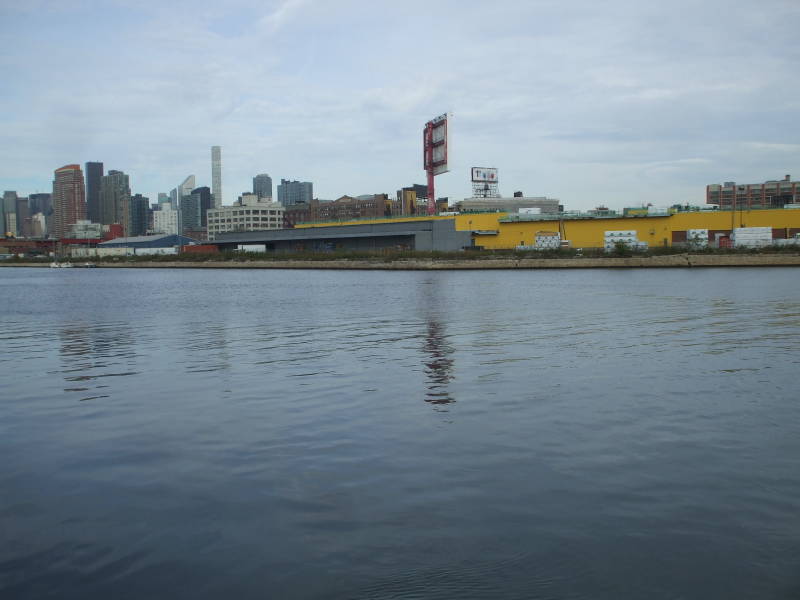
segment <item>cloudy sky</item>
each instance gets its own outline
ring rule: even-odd
[[[800,173],[800,6],[797,0],[614,1],[462,0],[225,0],[118,0],[98,1],[0,0],[0,188],[26,193],[50,190],[54,168],[95,159],[130,174],[133,191],[155,198],[195,173],[199,185],[210,185],[210,145],[222,145],[224,204],[230,204],[262,171],[279,178],[311,180],[318,198],[396,191],[400,186],[425,182],[421,164],[421,129],[426,120],[446,111],[453,113],[451,172],[437,177],[437,195],[461,198],[470,195],[469,167],[499,167],[501,193],[556,196],[570,209],[588,209],[602,202],[615,208],[646,203],[703,202],[705,184],[733,180],[748,184]]]

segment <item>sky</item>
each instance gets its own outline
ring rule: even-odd
[[[796,0],[720,1],[472,0],[225,0],[118,0],[98,1],[0,0],[0,188],[25,194],[52,189],[53,170],[67,164],[95,161],[130,174],[132,192],[156,199],[194,173],[198,185],[211,185],[210,146],[222,146],[224,205],[251,189],[254,174],[269,173],[275,187],[281,178],[312,181],[316,198],[388,192],[426,180],[422,165],[422,130],[425,122],[445,112],[452,113],[450,172],[436,177],[436,194],[455,200],[471,196],[470,166],[497,167],[501,194],[558,197],[567,209],[704,203],[706,184],[727,181],[754,183],[800,174],[800,3]]]

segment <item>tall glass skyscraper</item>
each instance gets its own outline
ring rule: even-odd
[[[259,199],[264,198],[272,198],[272,178],[267,174],[259,174],[253,178],[253,192]]]
[[[192,190],[191,194],[183,198],[181,209],[182,231],[193,231],[200,230],[206,227],[207,217],[207,210],[213,208],[210,189],[206,185]]]
[[[212,173],[212,192],[214,207],[217,208],[222,205],[222,192],[221,169],[221,146],[212,146],[211,149]]]
[[[188,175],[176,190],[176,204],[172,208],[181,207],[182,205],[183,199],[191,195],[192,191],[196,186],[195,175]]]
[[[144,235],[147,233],[149,217],[148,216],[150,205],[149,198],[145,197],[140,194],[136,194],[130,198],[128,228],[126,235],[130,237]]]
[[[104,174],[104,166],[102,162],[85,162],[85,184],[87,208],[86,215],[87,219],[95,223],[102,223],[101,194],[101,180]]]

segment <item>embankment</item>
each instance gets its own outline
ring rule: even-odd
[[[164,261],[126,261],[97,263],[97,268],[191,268],[209,269],[218,268],[259,269],[410,270],[474,270],[497,269],[553,269],[576,268],[651,268],[800,266],[800,254],[737,254],[725,255],[703,254],[676,254],[671,255],[644,257],[560,258],[549,259],[541,258],[477,258],[461,260],[429,259],[379,259],[286,260]],[[48,263],[15,262],[0,262],[0,266],[13,267],[49,267]]]

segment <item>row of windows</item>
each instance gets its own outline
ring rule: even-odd
[[[235,216],[246,215],[277,215],[283,212],[278,210],[242,209],[237,210],[213,211],[208,211],[208,215],[216,218],[231,215]]]
[[[224,217],[212,217],[207,220],[217,223],[229,223],[232,221],[235,223],[242,223],[245,221],[279,221],[282,219],[279,217],[228,217],[227,219]]]
[[[256,228],[279,229],[283,226],[282,222],[273,221],[269,223],[208,223],[208,231],[216,230],[214,231],[227,231],[231,229],[251,228],[258,227]]]

